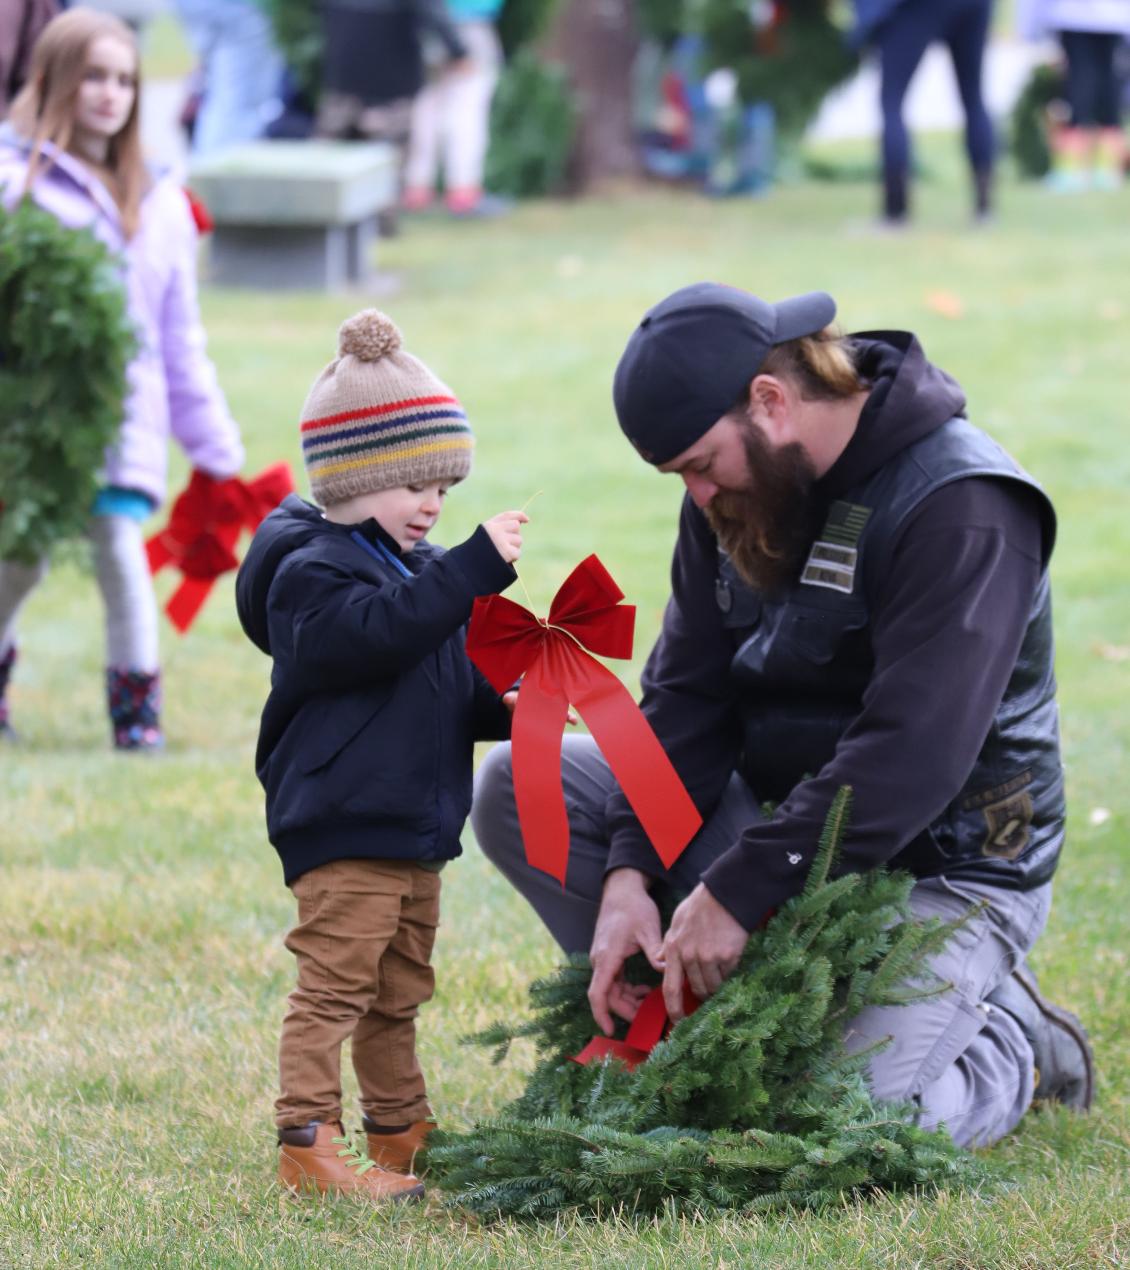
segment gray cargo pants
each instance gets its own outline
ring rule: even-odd
[[[886,1036],[894,1039],[870,1061],[870,1079],[875,1096],[884,1100],[910,1100],[920,1107],[919,1123],[928,1129],[943,1125],[959,1145],[988,1145],[1013,1129],[1032,1102],[1035,1067],[1031,1048],[1011,1016],[986,1004],[986,997],[1022,962],[1045,926],[1051,899],[1050,883],[1025,893],[942,876],[920,880],[910,894],[915,916],[954,919],[982,899],[988,906],[962,928],[930,963],[936,975],[955,986],[951,991],[905,1006],[866,1009],[847,1026],[849,1048],[862,1048]],[[484,853],[527,900],[565,952],[588,952],[598,910],[608,850],[603,808],[615,781],[591,737],[579,736],[563,739],[562,775],[571,834],[566,886],[526,864],[513,793],[509,744],[499,744],[487,755],[477,775],[472,824]],[[713,814],[670,871],[675,887],[689,893],[706,867],[762,814],[756,798],[740,777],[734,777]]]

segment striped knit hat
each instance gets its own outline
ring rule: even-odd
[[[367,309],[346,320],[339,329],[339,353],[315,381],[302,410],[301,432],[303,453],[315,502],[322,507],[382,489],[441,480],[455,482],[469,475],[474,438],[458,400],[419,360],[402,349],[401,333],[389,317],[374,309]]]

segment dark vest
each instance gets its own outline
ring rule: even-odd
[[[724,624],[733,632],[736,649],[731,668],[745,729],[740,771],[759,797],[781,801],[799,781],[818,772],[832,757],[839,738],[859,712],[874,666],[871,644],[871,614],[905,519],[928,494],[957,479],[988,476],[1019,482],[1039,494],[1044,518],[1045,565],[1015,666],[987,738],[962,789],[934,823],[899,852],[890,863],[920,876],[939,874],[969,877],[1024,890],[1046,882],[1053,874],[1064,837],[1064,784],[1059,752],[1050,597],[1046,565],[1055,533],[1054,511],[1041,489],[985,434],[962,418],[955,418],[901,452],[834,504],[796,585],[773,601],[745,586],[722,551],[715,593]]]

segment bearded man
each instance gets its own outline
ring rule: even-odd
[[[892,1039],[869,1060],[875,1096],[916,1104],[919,1124],[944,1127],[960,1145],[988,1145],[1012,1129],[1036,1097],[1088,1108],[1094,1083],[1091,1051],[1079,1019],[1043,999],[1025,959],[1045,925],[1065,829],[1047,566],[1055,534],[1053,506],[1034,480],[965,416],[965,394],[906,331],[838,335],[832,297],[815,292],[773,304],[733,288],[705,282],[680,289],[648,311],[629,340],[614,377],[613,398],[621,428],[643,458],[686,484],[663,628],[644,671],[642,708],[704,817],[704,826],[667,872],[590,738],[568,738],[562,750],[572,845],[565,887],[525,864],[507,746],[493,750],[481,769],[472,823],[484,852],[528,899],[565,952],[590,950],[593,968],[589,996],[596,1022],[609,1033],[614,1015],[631,1019],[641,995],[622,975],[626,959],[641,950],[662,973],[669,1014],[680,1017],[684,979],[700,999],[712,994],[735,968],[749,934],[771,911],[801,890],[833,795],[844,784],[853,789],[853,813],[839,867],[859,871],[886,864],[914,874],[913,913],[950,919],[977,909],[931,966],[950,990],[908,1006],[867,1009],[847,1026],[848,1045],[861,1049]],[[664,936],[657,897],[665,887],[682,896]]]

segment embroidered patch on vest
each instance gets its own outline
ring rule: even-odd
[[[1032,798],[1026,793],[1020,793],[982,808],[987,828],[987,834],[981,850],[984,856],[1009,860],[1015,860],[1028,845],[1033,814]]]
[[[1011,860],[1018,857],[1028,845],[1033,811],[1032,799],[1026,790],[1033,780],[1032,769],[1025,769],[1005,783],[970,795],[963,799],[961,806],[964,811],[981,811],[985,821],[986,835],[981,848],[982,856]]]
[[[832,505],[820,535],[813,544],[800,578],[801,584],[823,587],[849,594],[853,592],[858,554],[857,544],[871,513],[870,508],[837,500]]]

